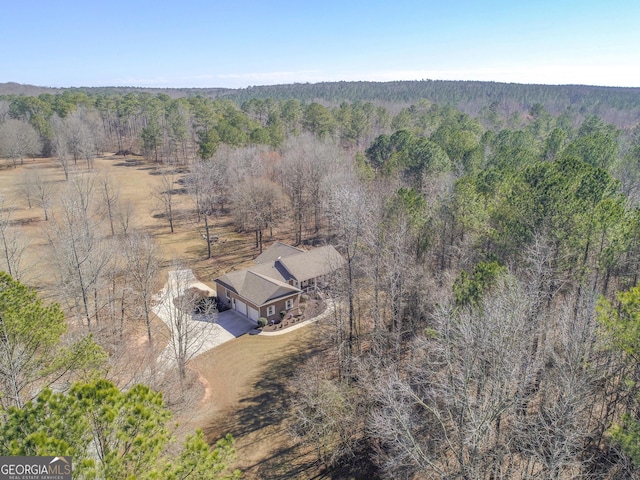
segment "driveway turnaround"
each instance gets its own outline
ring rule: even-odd
[[[181,328],[183,332],[188,331],[188,335],[194,340],[189,341],[190,350],[188,357],[192,358],[205,352],[221,344],[238,337],[257,327],[257,323],[232,310],[210,315],[188,314],[180,313],[174,303],[174,299],[182,295],[184,291],[194,286],[202,290],[207,290],[212,293],[211,289],[197,280],[191,270],[169,271],[167,284],[156,298],[157,303],[153,310],[156,315],[165,322],[171,333],[172,337],[167,346],[158,359],[158,363],[166,368],[175,360],[176,339],[178,335],[177,328]],[[184,319],[189,324],[181,327],[175,326]]]

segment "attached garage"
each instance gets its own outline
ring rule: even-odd
[[[235,303],[235,310],[241,314],[245,316],[247,316],[247,307],[246,303],[243,302],[236,298]]]
[[[271,320],[276,320],[280,318],[280,312],[284,310],[290,310],[298,301],[301,290],[283,281],[270,277],[263,273],[246,270],[240,270],[231,272],[217,279],[216,283],[219,299],[238,313],[256,323],[259,321],[261,315]],[[271,265],[264,265],[262,270],[271,269]]]

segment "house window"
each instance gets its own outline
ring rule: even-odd
[[[225,289],[226,293],[226,298],[229,299],[230,299],[230,294],[229,289]]]
[[[293,308],[294,299],[289,299],[285,301],[287,302],[286,303],[285,308],[288,310],[292,308]]]
[[[267,307],[267,316],[270,316],[275,314],[275,306],[273,305]]]

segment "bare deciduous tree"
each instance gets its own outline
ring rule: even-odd
[[[461,312],[445,309],[436,312],[433,335],[418,340],[412,347],[412,366],[405,378],[395,369],[391,369],[383,388],[378,388],[373,401],[382,407],[372,415],[371,431],[387,445],[380,459],[390,475],[408,471],[434,476],[454,473],[462,478],[489,478],[496,468],[503,468],[502,459],[510,440],[504,428],[519,406],[518,387],[536,368],[523,356],[530,334],[527,319],[529,305],[519,285],[508,277],[502,286],[487,298],[480,309],[467,309]]]
[[[100,175],[97,179],[98,186],[102,199],[102,214],[106,216],[108,220],[112,236],[115,235],[114,220],[118,204],[119,196],[119,191],[118,187],[114,185],[113,180],[107,175]]]
[[[191,195],[194,199],[196,212],[198,217],[198,222],[203,217],[205,225],[205,238],[208,246],[207,251],[208,255],[207,258],[211,258],[211,247],[212,239],[209,222],[209,217],[215,213],[218,207],[222,208],[226,201],[228,186],[226,176],[226,164],[218,157],[209,161],[196,161],[191,167],[191,171],[185,178],[185,182]]]
[[[26,202],[28,208],[31,209],[33,206],[33,190],[31,186],[32,176],[31,171],[27,169],[23,169],[19,175],[19,180],[17,186],[18,193]]]
[[[159,268],[160,258],[153,240],[150,236],[141,234],[135,234],[126,235],[123,239],[123,248],[128,267],[126,273],[131,285],[131,293],[135,297],[137,306],[141,311],[145,322],[149,344],[153,344],[153,340],[151,330],[151,317],[153,297],[159,288]]]
[[[611,359],[599,345],[594,316],[595,295],[585,295],[577,302],[570,298],[554,315],[544,315],[536,322],[532,318],[539,314],[539,297],[509,274],[484,295],[480,306],[458,309],[441,306],[433,314],[432,328],[415,338],[402,358],[406,365],[387,353],[375,351],[359,366],[358,375],[372,406],[368,428],[371,436],[378,445],[377,461],[388,477],[395,478],[415,475],[436,478],[491,479],[499,478],[546,479],[589,477],[594,459],[606,450],[603,432],[612,424],[611,416],[598,414],[609,405],[600,386],[605,384]],[[540,286],[543,293],[547,290],[543,281]],[[609,478],[602,471],[597,478]]]
[[[69,147],[66,134],[66,126],[63,120],[56,116],[54,116],[51,121],[53,129],[53,150],[58,162],[62,168],[65,176],[65,180],[69,181],[69,176],[71,169]]]
[[[131,225],[134,213],[134,206],[132,202],[128,201],[118,202],[115,214],[120,231],[123,235],[127,235]]]
[[[102,226],[98,221],[92,207],[94,184],[92,176],[79,175],[72,180],[62,198],[60,212],[54,217],[48,233],[53,252],[53,261],[58,267],[60,293],[63,301],[67,303],[72,311],[90,327],[92,319],[98,322],[101,305],[99,297],[101,285],[105,278],[103,274],[111,259],[111,244],[104,239]]]
[[[609,361],[598,346],[599,341],[594,316],[596,295],[590,295],[580,298],[578,315],[573,309],[574,302],[568,302],[559,309],[552,328],[548,330],[544,353],[545,368],[538,385],[535,400],[529,403],[527,415],[519,415],[514,425],[516,445],[526,459],[523,478],[537,477],[547,479],[576,478],[588,469],[590,452],[587,447],[595,441],[595,452],[602,447],[597,440],[603,418],[593,417],[593,410],[604,405],[598,391],[607,376],[606,365]]]
[[[175,184],[177,180],[176,175],[173,170],[169,170],[160,175],[160,181],[155,190],[154,195],[162,209],[165,217],[169,223],[170,232],[174,234],[174,206]]]
[[[229,147],[219,149],[214,156],[213,160],[218,162],[225,158],[227,179],[232,184],[239,184],[248,177],[260,177],[266,174],[263,161],[263,157],[268,153],[266,147],[250,146],[246,147],[233,149]]]
[[[215,306],[208,302],[200,291],[190,287],[195,279],[191,270],[184,269],[178,262],[174,262],[173,268],[169,273],[168,281],[158,300],[158,305],[155,310],[168,326],[170,338],[166,352],[169,356],[168,360],[176,363],[181,383],[186,379],[186,367],[189,361],[200,352],[216,333],[214,326],[217,317]],[[201,307],[198,314],[196,314],[197,307]]]
[[[315,356],[302,368],[292,383],[294,394],[291,398],[291,407],[289,420],[291,431],[295,438],[313,447],[319,462],[326,466],[332,466],[340,460],[353,456],[363,431],[364,423],[359,410],[359,403],[354,391],[345,383],[338,383],[333,381],[326,364]]]
[[[28,270],[28,266],[24,262],[24,252],[28,245],[26,238],[21,233],[20,229],[12,223],[11,216],[14,210],[13,206],[8,204],[4,199],[0,199],[0,239],[3,256],[2,255],[6,268],[7,273],[16,280],[23,281]]]
[[[33,127],[25,121],[14,119],[6,119],[0,126],[0,153],[5,157],[11,159],[15,169],[18,159],[22,165],[25,157],[34,156],[40,153],[42,147],[42,143],[40,137]]]
[[[38,168],[34,168],[25,171],[21,188],[29,191],[24,193],[38,206],[43,210],[45,222],[49,220],[49,212],[54,201],[56,193],[56,187],[52,180]]]
[[[64,130],[64,137],[66,140],[68,152],[72,155],[75,165],[77,165],[78,160],[82,159],[86,161],[88,170],[92,169],[92,161],[98,149],[97,144],[98,140],[95,136],[96,128],[90,128],[91,121],[89,121],[87,110],[79,109],[70,114],[63,120]]]
[[[8,101],[4,100],[0,100],[0,124],[4,123],[9,117],[10,109],[10,104]]]
[[[345,176],[341,185],[336,185],[331,193],[330,204],[329,208],[331,220],[336,232],[336,245],[346,259],[344,268],[339,271],[334,283],[336,297],[347,305],[346,348],[340,363],[340,370],[348,379],[351,374],[351,365],[356,348],[358,348],[360,324],[356,306],[362,276],[360,271],[362,267],[360,262],[363,237],[369,217],[369,211],[366,196],[364,190],[356,186]],[[341,330],[342,319],[336,327]]]
[[[235,188],[232,197],[232,211],[237,224],[240,229],[250,229],[255,231],[255,245],[262,253],[264,229],[271,229],[283,215],[284,209],[283,195],[278,185],[264,179],[249,178]]]
[[[315,234],[319,232],[322,207],[326,202],[328,187],[327,182],[339,165],[340,154],[333,144],[324,142],[311,135],[304,135],[291,140],[285,149],[284,159],[279,169],[279,180],[290,200],[293,217],[296,244],[302,243],[302,236],[303,228],[308,217],[313,217],[313,229]]]

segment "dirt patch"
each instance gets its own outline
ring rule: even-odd
[[[201,384],[204,389],[204,393],[201,399],[200,404],[207,405],[211,401],[212,393],[212,389],[210,384],[208,380],[198,371],[198,380]]]

